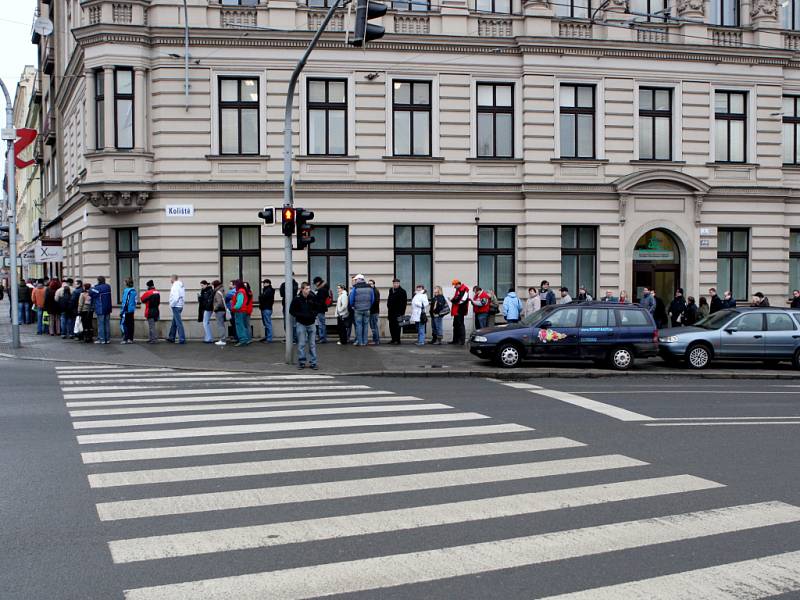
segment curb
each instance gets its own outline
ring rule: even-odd
[[[321,370],[320,374],[342,377],[446,378],[484,378],[508,381],[523,381],[531,379],[559,378],[564,379],[586,379],[632,377],[656,377],[665,378],[678,377],[696,379],[800,380],[800,371],[792,372],[760,372],[756,371],[738,372],[723,372],[669,369],[661,371],[645,371],[635,370],[629,371],[599,370],[562,370],[554,369],[531,371],[501,369],[484,371],[424,369],[397,371],[387,370],[336,372],[328,372]],[[99,360],[85,360],[18,356],[8,353],[0,353],[0,357],[22,360],[75,364],[102,365],[125,367],[154,367],[150,364],[110,362]],[[225,371],[247,374],[264,373],[264,369],[224,368]],[[184,366],[174,366],[166,364],[160,366],[180,371],[200,371],[208,369]],[[273,374],[290,374],[281,371]]]

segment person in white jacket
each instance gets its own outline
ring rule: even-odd
[[[337,287],[337,299],[336,308],[337,326],[339,337],[338,345],[346,345],[348,342],[349,316],[349,298],[347,290],[341,283]]]
[[[410,319],[412,323],[417,323],[418,339],[416,345],[421,346],[425,344],[427,316],[428,309],[430,305],[424,286],[421,284],[417,284],[415,294],[412,299],[411,304],[411,317]]]
[[[168,336],[167,341],[175,344],[177,335],[179,344],[185,344],[186,340],[184,327],[182,321],[182,312],[185,300],[185,289],[184,285],[177,275],[172,275],[170,279],[171,285],[169,299],[169,303],[172,313],[172,321]]]

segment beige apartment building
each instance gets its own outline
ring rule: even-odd
[[[761,290],[778,306],[800,281],[800,30],[800,0],[782,6],[775,0],[679,0],[666,23],[661,0],[610,0],[587,7],[585,0],[444,0],[439,5],[419,0],[395,2],[383,20],[387,35],[362,50],[344,44],[353,17],[345,9],[338,13],[303,73],[295,100],[294,204],[315,211],[316,240],[310,250],[293,253],[297,280],[320,275],[334,285],[359,272],[375,279],[384,293],[396,273],[408,290],[417,282],[448,288],[453,277],[504,294],[511,286],[527,296],[526,287],[547,278],[553,286],[585,287],[594,295],[625,289],[635,297],[645,285],[668,298],[679,285],[695,297],[713,286],[732,290],[740,301]],[[89,280],[105,274],[119,294],[123,278],[132,275],[140,288],[149,278],[165,289],[171,273],[178,273],[187,285],[188,319],[200,279],[271,279],[276,286],[284,279],[281,226],[262,226],[256,214],[263,206],[281,206],[283,106],[290,72],[325,13],[322,0],[188,0],[188,61],[184,49],[184,9],[182,0],[40,0],[40,11],[55,22],[55,35],[39,40],[45,81],[43,114],[53,119],[56,140],[46,155],[45,233],[63,243],[64,259],[57,272]]]

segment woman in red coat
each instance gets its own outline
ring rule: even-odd
[[[248,346],[251,342],[250,321],[250,317],[253,307],[253,294],[248,283],[241,280],[236,280],[234,284],[236,292],[231,302],[231,312],[233,315],[238,339],[238,343],[234,346]]]

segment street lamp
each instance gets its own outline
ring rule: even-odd
[[[16,349],[20,347],[18,279],[17,270],[16,209],[15,160],[14,143],[17,137],[13,121],[13,102],[5,84],[0,78],[0,85],[6,101],[6,126],[2,130],[2,140],[7,142],[6,162],[7,184],[7,192],[6,196],[9,233],[10,266],[11,276],[9,281],[10,289],[11,311],[12,348]]]

